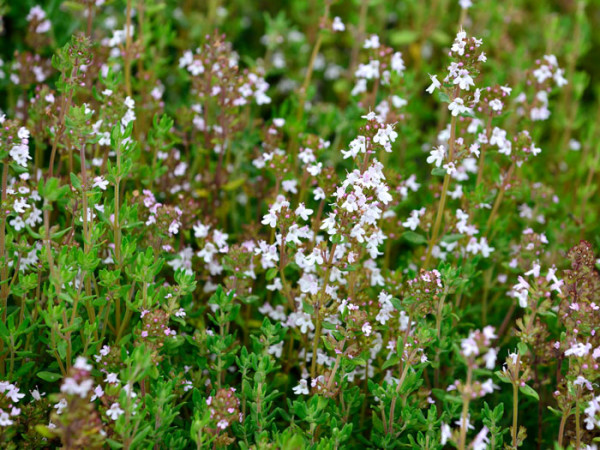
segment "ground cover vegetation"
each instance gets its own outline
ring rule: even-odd
[[[232,448],[255,449],[415,448],[422,449],[597,449],[600,433],[600,279],[599,268],[600,70],[600,9],[597,1],[379,0],[218,1],[94,0],[0,1],[0,159],[2,164],[0,223],[0,444],[3,448],[128,449]]]

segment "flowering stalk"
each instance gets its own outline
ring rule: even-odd
[[[410,366],[407,359],[404,365],[401,376],[396,387],[395,394],[392,400],[390,408],[390,412],[388,428],[388,433],[392,433],[393,429],[393,424],[395,413],[395,408],[398,396],[401,388],[404,383],[406,377]]]
[[[466,445],[467,423],[468,419],[469,405],[471,397],[472,368],[470,364],[467,367],[467,377],[462,397],[463,401],[463,405],[461,414],[460,425],[460,429],[458,446],[459,450],[466,450]]]
[[[306,72],[304,80],[299,91],[299,102],[297,114],[297,120],[300,122],[303,118],[307,93],[312,77],[315,62],[319,53],[323,38],[323,30],[319,29],[315,43],[313,47],[311,55]],[[329,0],[327,0],[325,4],[325,10],[321,20],[326,21],[329,16],[330,4]]]
[[[486,150],[488,146],[488,140],[481,145],[479,160],[479,165],[477,177],[475,186],[478,187],[482,181],[483,175],[483,171],[485,160]],[[486,136],[491,136],[492,115],[490,115],[487,120],[486,131]]]
[[[433,248],[436,245],[444,213],[447,194],[450,183],[451,176],[448,170],[444,176],[444,177],[440,199],[432,233],[429,242],[425,259],[423,266],[426,270],[428,268],[431,259]],[[456,122],[457,116],[453,115],[451,121],[450,129],[451,131],[449,145],[449,156],[448,161],[452,161],[454,151],[456,127]],[[458,93],[458,88],[455,92],[456,97]]]
[[[81,144],[80,147],[81,172],[82,182],[81,190],[82,194],[82,206],[83,230],[84,252],[86,256],[90,253],[91,240],[89,219],[90,211],[88,204],[88,196],[87,189],[88,185],[86,164],[85,151],[85,145]],[[88,313],[90,325],[94,324],[96,319],[95,310],[91,303],[92,290],[91,285],[91,279],[93,276],[93,272],[86,271],[84,278],[85,289],[88,299],[85,306]],[[96,328],[94,326],[94,336],[97,341],[98,338],[98,333]],[[73,305],[73,315],[76,311],[76,304]],[[74,315],[71,321],[72,323],[74,319]]]
[[[519,387],[518,380],[512,380],[513,396],[513,417],[511,433],[512,437],[512,444],[514,448],[517,448],[518,426],[518,399]],[[515,373],[519,374],[520,358],[520,354],[517,354],[515,366]]]
[[[337,244],[333,242],[327,262],[327,266],[323,280],[323,285],[318,295],[314,310],[315,310],[315,319],[316,323],[315,328],[315,333],[312,346],[311,378],[316,378],[317,351],[321,340],[322,322],[322,317],[321,308],[324,306],[325,292],[329,279],[331,271],[333,259],[337,245]]]
[[[580,415],[581,411],[580,410],[580,403],[582,395],[582,386],[578,384],[575,388],[575,445],[575,449],[577,450],[581,449],[581,436],[582,438]]]
[[[504,197],[506,189],[510,183],[515,167],[515,162],[513,161],[507,173],[505,180],[503,180],[491,211],[486,224],[486,235],[490,236],[490,229],[493,222],[498,212],[500,206]]]
[[[132,0],[127,0],[126,13],[125,40],[124,68],[125,76],[125,87],[128,98],[132,96],[131,81],[131,49],[132,39],[131,30]]]
[[[579,58],[583,40],[582,28],[585,24],[586,16],[586,1],[580,0],[577,3],[574,21],[574,25],[572,47],[568,53],[567,70],[567,78],[570,80],[576,80],[575,74],[576,63]],[[565,110],[566,120],[565,128],[561,131],[561,139],[559,148],[562,154],[564,154],[572,135],[575,125],[575,121],[579,104],[580,98],[573,99],[574,83],[572,82],[567,84],[562,99],[562,107]]]
[[[441,342],[441,327],[443,315],[443,310],[445,299],[448,293],[450,287],[447,283],[443,293],[440,297],[436,314],[436,333],[438,344],[436,351],[435,362],[436,364],[434,374],[434,387],[439,387],[440,365],[440,355],[441,349],[439,345]]]
[[[5,324],[7,315],[8,303],[8,262],[5,246],[6,220],[7,210],[1,211],[0,236],[0,260],[2,264],[2,268],[0,274],[0,281],[1,285],[0,289],[2,301],[2,320]],[[1,206],[4,210],[7,200],[8,160],[6,158],[3,162],[2,181]],[[0,345],[3,347],[3,340]]]
[[[560,422],[557,441],[558,441],[558,445],[562,447],[563,443],[565,429],[566,423],[570,414],[570,409],[566,411],[563,411]]]

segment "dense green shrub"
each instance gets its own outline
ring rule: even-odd
[[[548,2],[469,0],[226,1],[92,0],[0,1],[0,157],[2,164],[0,227],[0,441],[3,448],[283,448],[563,448],[596,449],[600,427],[600,278],[596,253],[600,239],[598,188],[600,161],[598,82],[599,3],[583,0]]]

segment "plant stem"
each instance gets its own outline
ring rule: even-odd
[[[597,168],[600,161],[600,146],[599,144],[592,164],[590,164],[586,180],[586,184],[584,190],[583,188],[583,193],[580,210],[580,221],[582,226],[582,230],[585,229],[585,217],[587,202],[593,193],[594,193],[591,188],[592,182]]]
[[[1,285],[0,290],[2,301],[2,319],[3,323],[6,323],[8,303],[8,263],[6,255],[5,241],[6,225],[6,211],[1,211],[0,238],[0,259],[2,266],[0,273],[0,279]],[[5,158],[3,163],[2,182],[1,204],[4,209],[7,197],[8,167],[8,164]]]
[[[341,360],[341,356],[342,354],[341,353],[337,355],[335,363],[329,378],[326,388],[327,391],[329,391],[332,385]]]
[[[115,249],[114,247],[115,262],[114,262],[119,270],[121,267],[121,231],[119,214],[120,216],[120,192],[121,170],[121,150],[120,148],[122,141],[120,141],[117,146],[116,150],[117,168],[117,174],[114,189],[114,239]]]
[[[496,216],[504,196],[506,188],[509,184],[513,174],[515,166],[514,160],[507,173],[506,177],[503,181],[497,196],[488,220],[486,224],[486,228],[485,235],[490,237],[490,228],[492,223]]]
[[[562,446],[564,434],[566,422],[570,413],[570,409],[566,411],[563,411],[563,416],[562,414],[559,430],[558,439],[558,443],[561,448],[562,448]]]
[[[316,59],[318,55],[323,39],[323,34],[321,30],[319,30],[316,41],[313,48],[303,83],[299,92],[299,102],[297,114],[297,121],[299,122],[303,119],[306,98],[308,89],[310,85]],[[324,18],[329,17],[329,10],[330,6],[328,1],[325,6]]]
[[[581,446],[581,439],[580,416],[580,410],[579,405],[580,391],[580,387],[578,387],[577,392],[577,394],[575,404],[575,414],[576,436],[576,450],[580,450]]]
[[[512,435],[512,444],[515,449],[517,448],[517,438],[518,432],[517,434],[518,420],[518,387],[516,383],[513,383],[513,410]]]
[[[428,268],[431,257],[433,248],[437,241],[443,216],[447,194],[451,176],[447,173],[445,173],[440,200],[432,234],[430,239],[423,268]],[[448,162],[452,162],[455,142],[456,124],[456,116],[452,116],[451,123],[451,134],[449,144],[449,153]]]
[[[485,159],[485,153],[487,146],[487,142],[481,145],[479,160],[479,164],[478,173],[476,181],[476,189],[480,185],[483,175],[483,171]],[[488,138],[489,143],[489,138],[491,134],[491,129],[492,117],[491,114],[488,118],[486,129],[486,135]]]
[[[127,0],[126,17],[126,25],[125,34],[126,38],[125,47],[124,63],[125,67],[125,80],[126,90],[127,96],[131,97],[132,93],[131,86],[131,45],[132,41],[131,30],[131,20],[132,0]]]
[[[472,375],[472,369],[469,364],[467,371],[467,378],[465,388],[465,394],[463,394],[463,406],[461,416],[461,424],[459,442],[458,446],[459,450],[465,450],[466,446],[467,421],[469,405],[471,396],[470,395]]]
[[[391,433],[393,430],[393,424],[395,412],[395,408],[398,396],[401,388],[407,375],[409,367],[409,363],[405,363],[403,369],[401,376],[396,388],[395,393],[396,395],[393,397],[390,408],[390,412],[388,428],[388,433]]]
[[[573,98],[574,88],[574,83],[571,82],[566,85],[562,99],[562,104],[564,108],[566,117],[566,126],[562,133],[560,145],[558,148],[561,155],[564,155],[566,149],[571,138],[574,127],[577,112],[579,105],[579,98]],[[577,10],[575,14],[574,26],[572,42],[573,45],[571,51],[567,53],[568,59],[566,75],[569,80],[575,80],[575,75],[576,63],[579,58],[580,54],[582,38],[582,23],[585,19],[585,1],[577,1]]]
[[[329,276],[331,271],[332,263],[337,244],[334,243],[331,248],[329,257],[327,263],[327,267],[322,287],[315,306],[316,320],[315,336],[314,337],[312,349],[311,374],[311,378],[315,378],[316,374],[316,370],[317,352],[320,339],[321,329],[321,315],[320,310],[323,303],[325,291],[329,280]]]
[[[441,340],[441,326],[443,310],[444,303],[450,286],[447,285],[439,301],[438,305],[438,309],[436,317],[436,326],[437,334],[438,346],[436,350],[436,355],[435,360],[436,366],[434,372],[434,387],[438,388],[439,384],[439,380],[440,370],[439,364],[440,354],[440,348],[439,344]]]

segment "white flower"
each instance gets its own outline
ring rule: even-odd
[[[440,144],[440,146],[431,150],[430,155],[427,159],[427,163],[431,164],[435,164],[436,167],[440,167],[442,163],[445,156],[446,151],[444,146]]]
[[[305,313],[299,313],[296,318],[295,323],[295,325],[300,327],[302,334],[306,334],[308,331],[308,329],[313,330],[315,329],[314,325],[311,320],[309,315]]]
[[[106,412],[106,415],[114,421],[115,421],[125,412],[120,407],[119,403],[114,402],[111,406]]]
[[[366,138],[363,136],[359,136],[349,143],[349,151],[341,151],[345,159],[350,158],[354,158],[360,153],[366,153]]]
[[[451,437],[452,436],[452,432],[450,426],[447,424],[442,422],[441,427],[441,445],[445,445]]]
[[[199,222],[193,226],[194,234],[195,238],[206,238],[210,229],[210,226],[204,225]]]
[[[578,141],[574,139],[570,139],[569,144],[569,149],[572,151],[579,151],[581,148],[581,143]]]
[[[24,167],[27,167],[27,160],[32,159],[29,154],[29,150],[27,145],[20,144],[22,145],[17,145],[13,146],[9,153],[10,155],[16,163]]]
[[[483,396],[484,395],[489,393],[493,393],[494,389],[499,389],[499,387],[493,383],[493,381],[490,377],[488,380],[481,384],[481,388]]]
[[[274,213],[270,211],[268,214],[264,215],[261,223],[264,225],[268,225],[272,228],[275,228],[277,224],[277,217]]]
[[[401,52],[395,52],[392,56],[390,64],[393,71],[394,70],[397,74],[402,74],[406,67],[405,67]]]
[[[57,411],[55,412],[60,415],[63,411],[68,405],[67,401],[63,397],[58,403],[54,405],[54,407]]]
[[[362,327],[362,331],[365,335],[366,336],[370,336],[370,335],[372,332],[372,328],[369,322],[365,322]]]
[[[404,99],[396,95],[392,96],[392,103],[394,107],[399,109],[400,108],[408,104],[407,100]]]
[[[598,414],[600,411],[600,395],[598,397],[591,399],[587,408],[583,411],[586,415],[584,420],[586,424],[586,430],[592,430],[596,427],[600,428],[600,417]]]
[[[470,109],[464,105],[464,101],[460,97],[456,97],[449,105],[448,108],[451,112],[452,116],[457,116],[460,114],[467,112]]]
[[[485,425],[481,430],[476,436],[472,443],[472,449],[475,450],[485,450],[488,448],[487,444],[489,443],[489,439],[487,436],[489,430]]]
[[[375,136],[374,135],[373,141],[383,146],[386,152],[390,152],[392,151],[391,147],[391,143],[395,142],[396,138],[398,137],[398,133],[394,131],[391,125],[388,125],[384,128],[380,128]]]
[[[87,396],[93,385],[93,379],[82,379],[81,382],[77,382],[74,378],[70,377],[65,378],[61,387],[61,392],[71,395],[77,395],[84,399]]]
[[[534,262],[533,264],[533,268],[529,271],[524,274],[527,276],[532,275],[535,277],[539,277],[540,275],[541,266],[538,262]]]
[[[13,205],[14,211],[20,214],[24,213],[27,208],[30,208],[30,204],[29,206],[24,198],[17,198],[14,203]]]
[[[91,398],[90,400],[93,401],[104,396],[104,391],[102,387],[102,386],[99,385],[94,388],[94,394]]]
[[[21,217],[20,216],[16,216],[15,218],[9,221],[9,224],[16,230],[14,231],[19,231],[25,228],[25,223]]]
[[[299,395],[308,395],[309,393],[308,387],[307,385],[307,381],[303,379],[301,379],[298,385],[293,388],[293,390],[294,394]]]
[[[488,258],[490,255],[495,249],[494,247],[490,247],[487,242],[487,240],[485,237],[481,237],[479,243],[479,249],[481,253],[484,258]]]
[[[497,357],[497,349],[492,348],[488,351],[484,357],[485,363],[487,369],[492,370],[495,366],[496,361]]]
[[[402,223],[403,227],[408,228],[409,228],[414,231],[419,225],[420,223],[420,218],[425,212],[425,208],[420,208],[422,209],[412,211],[410,216],[409,217],[406,221]]]
[[[286,180],[282,181],[282,189],[286,192],[293,193],[291,194],[295,194],[299,191],[297,191],[297,187],[298,181],[293,179],[289,180]]]
[[[40,393],[40,392],[36,385],[36,388],[30,392],[31,395],[34,400],[37,401],[41,400],[42,396],[46,394],[44,393]]]
[[[117,373],[108,373],[104,381],[111,384],[118,384],[120,381]]]
[[[12,425],[14,423],[10,418],[9,414],[3,411],[1,412],[0,413],[0,426],[2,426],[3,427]]]
[[[309,217],[314,211],[311,209],[305,207],[304,203],[300,203],[296,209],[295,212],[296,215],[301,217],[305,221],[309,219]]]
[[[574,355],[578,357],[582,357],[588,354],[592,347],[593,346],[589,343],[585,344],[581,343],[575,343],[575,344],[570,347],[572,348],[570,348],[564,352],[565,356],[570,356]]]
[[[478,355],[479,353],[479,349],[476,342],[472,336],[470,336],[467,338],[462,340],[461,342],[461,346],[463,355],[467,357],[471,355]]]
[[[489,106],[491,107],[493,111],[498,111],[496,112],[502,111],[503,107],[503,104],[501,100],[497,99],[494,99],[489,102]]]
[[[334,31],[341,31],[339,32],[345,31],[345,26],[340,17],[337,16],[333,18],[332,29]]]
[[[426,90],[429,94],[433,94],[434,90],[441,87],[441,83],[438,81],[437,76],[438,75],[429,75],[430,79],[431,79],[432,83]]]
[[[73,367],[79,370],[84,370],[90,372],[92,371],[92,367],[91,365],[87,363],[87,359],[84,357],[80,356],[76,358],[76,361]]]
[[[134,109],[135,107],[135,100],[134,100],[130,97],[128,95],[124,101],[125,106],[129,109]]]
[[[443,169],[445,169],[448,175],[452,175],[458,172],[453,161],[448,163],[443,165]]]
[[[316,187],[313,193],[315,201],[324,200],[326,197],[324,190],[320,187]]]
[[[460,89],[465,90],[469,90],[470,86],[475,86],[473,79],[470,75],[468,71],[464,69],[459,70],[457,75],[453,81],[453,84],[458,84]]]
[[[374,49],[379,48],[380,44],[379,37],[376,35],[371,35],[370,37],[365,40],[364,47],[365,49],[369,49],[373,48]]]
[[[98,176],[94,178],[93,188],[94,187],[98,187],[102,190],[106,190],[107,187],[109,183],[108,181],[103,178],[105,177],[99,176]]]
[[[17,134],[20,140],[25,140],[29,139],[30,135],[30,132],[24,127],[20,127]]]

